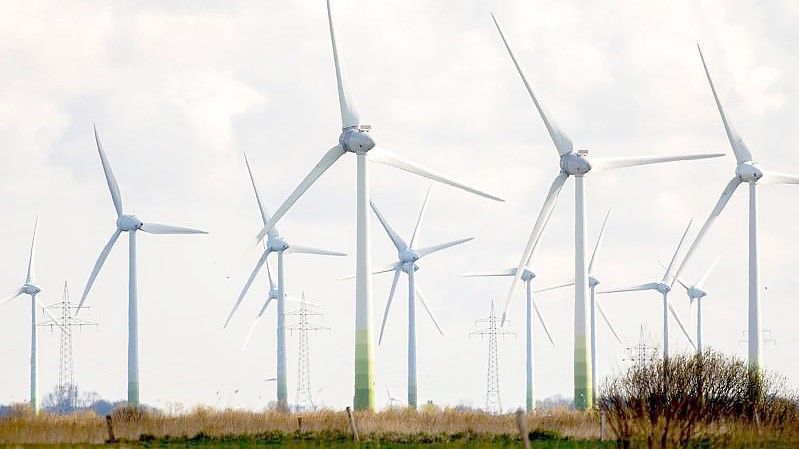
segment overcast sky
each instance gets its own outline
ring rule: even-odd
[[[701,42],[725,107],[759,163],[775,170],[799,173],[797,111],[799,56],[799,8],[792,2],[719,1],[590,3],[565,1],[394,1],[338,0],[333,3],[339,41],[353,92],[377,141],[400,154],[504,197],[507,203],[496,203],[444,186],[434,186],[420,244],[427,245],[474,235],[475,241],[423,259],[417,278],[447,335],[439,336],[426,316],[418,314],[419,400],[447,404],[484,405],[487,361],[486,341],[468,337],[475,320],[487,315],[490,299],[504,299],[510,279],[463,279],[459,272],[515,266],[552,178],[557,174],[557,154],[490,21],[494,10],[540,98],[577,147],[601,156],[725,152],[721,159],[619,170],[588,179],[589,240],[592,245],[606,209],[613,207],[598,275],[605,286],[658,281],[662,273],[657,261],[669,258],[689,218],[703,222],[735,167],[694,43]],[[10,292],[23,283],[34,213],[41,213],[38,276],[44,302],[59,301],[64,280],[78,299],[97,256],[114,229],[115,216],[90,129],[96,122],[128,211],[145,220],[208,229],[209,236],[140,235],[138,240],[142,401],[159,406],[201,403],[261,408],[274,399],[275,354],[275,309],[270,310],[245,353],[240,347],[266,292],[261,278],[226,331],[223,322],[258,255],[251,242],[261,223],[240,151],[246,148],[266,204],[273,211],[339,136],[340,118],[324,1],[267,1],[217,2],[3,2],[0,17],[0,215],[0,288]],[[760,243],[765,364],[798,386],[796,291],[798,201],[795,185],[762,187]],[[339,258],[287,255],[287,291],[322,304],[331,333],[312,334],[312,386],[318,403],[339,408],[352,402],[355,283],[336,280],[354,271],[354,256]],[[747,194],[741,188],[684,274],[694,281],[723,250],[726,255],[707,283],[705,343],[745,358]],[[126,396],[127,237],[122,236],[87,300],[100,329],[75,332],[74,347],[76,378],[82,388],[116,400]],[[347,156],[324,176],[279,224],[289,242],[354,253],[354,158]],[[558,346],[551,347],[536,323],[534,368],[539,397],[572,394],[573,292],[567,289],[538,297]],[[602,300],[626,343],[619,346],[601,322],[598,331],[598,371],[601,378],[625,368],[626,347],[636,342],[642,324],[658,342],[662,323],[658,294],[643,292],[609,296]],[[29,303],[23,296],[0,309],[0,404],[28,399]],[[573,181],[567,182],[534,261],[540,287],[573,276]],[[386,166],[372,169],[372,197],[398,232],[408,237],[429,183]],[[386,386],[395,397],[405,398],[407,289],[401,283],[383,343],[375,352],[377,404],[387,404]],[[500,381],[505,409],[524,404],[523,299],[519,294],[510,308],[512,337],[500,341]],[[41,390],[50,391],[58,380],[58,334],[41,331]],[[372,219],[373,263],[380,266],[396,259],[392,244]],[[374,323],[379,326],[391,275],[380,275],[373,282]],[[297,361],[296,335],[289,335],[289,398],[294,399]],[[675,290],[671,298],[685,321],[692,324],[684,291]],[[673,327],[673,350],[689,351],[689,344]]]

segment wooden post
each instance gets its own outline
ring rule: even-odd
[[[527,430],[524,411],[520,407],[516,412],[516,416],[518,428],[520,433],[520,437],[524,445],[525,449],[531,449],[531,447],[529,439],[529,435]]]
[[[356,424],[350,407],[348,406],[346,409],[347,414],[350,427],[351,430],[353,435],[353,438],[355,442],[359,442],[360,441]]]
[[[302,423],[302,417],[300,416],[297,418],[298,422],[298,433],[300,433],[300,435],[303,431]]]
[[[115,437],[112,420],[112,416],[110,415],[106,415],[105,417],[107,426],[108,438],[106,442],[109,443],[115,443],[118,441]]]
[[[605,411],[601,411],[600,414],[600,441],[604,441],[606,437],[606,415]]]

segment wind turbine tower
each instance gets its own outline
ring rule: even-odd
[[[492,299],[490,307],[490,312],[489,317],[475,321],[477,325],[483,324],[487,326],[471,333],[470,335],[478,335],[482,337],[488,337],[488,363],[487,376],[486,399],[485,411],[494,414],[498,414],[502,412],[501,400],[499,382],[499,368],[498,345],[497,340],[498,336],[513,335],[513,333],[500,328],[495,311],[494,302]]]

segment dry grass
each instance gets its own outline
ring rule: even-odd
[[[210,438],[298,436],[298,418],[302,418],[303,434],[330,439],[349,439],[350,432],[346,412],[324,411],[294,414],[197,408],[187,413],[134,415],[118,411],[113,418],[116,438],[132,441],[139,440],[142,436],[159,438],[190,438],[200,434]],[[430,410],[417,412],[396,409],[377,413],[356,412],[355,417],[362,439],[389,441],[410,441],[429,438],[439,440],[473,438],[514,439],[518,436],[514,415],[491,415],[475,412]],[[43,413],[38,416],[22,411],[11,416],[0,418],[0,444],[104,443],[108,436],[105,418],[89,412],[66,415],[54,415]],[[571,411],[565,409],[527,415],[528,430],[541,429],[553,430],[565,437],[580,439],[596,439],[600,435],[597,414]]]

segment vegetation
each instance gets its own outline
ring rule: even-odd
[[[597,403],[598,411],[579,412],[562,407],[526,415],[526,425],[533,448],[619,447],[679,448],[734,447],[795,447],[799,445],[799,403],[796,396],[784,388],[780,379],[766,372],[752,372],[743,361],[712,352],[700,355],[684,355],[636,365],[604,385]],[[327,410],[292,414],[273,411],[254,412],[200,407],[186,412],[177,407],[168,412],[117,407],[111,416],[114,439],[124,445],[232,447],[273,444],[295,448],[313,447],[342,448],[350,445],[353,438],[346,413]],[[393,408],[379,413],[354,412],[360,439],[368,447],[413,447],[419,445],[447,448],[522,447],[514,414],[492,415],[471,410],[443,409],[427,404],[418,412]],[[36,417],[27,406],[17,406],[8,415],[0,417],[0,445],[72,445],[101,444],[110,439],[106,418],[90,410],[67,413],[42,413]],[[600,415],[607,422],[606,437],[612,441],[600,442]]]
[[[724,447],[759,445],[770,447],[779,443],[799,443],[799,404],[794,394],[787,392],[778,378],[768,373],[750,370],[746,362],[714,352],[706,352],[700,355],[683,355],[636,365],[605,385],[598,402],[598,408],[606,413],[608,423],[620,447],[643,446],[654,448],[690,447],[699,445]]]

